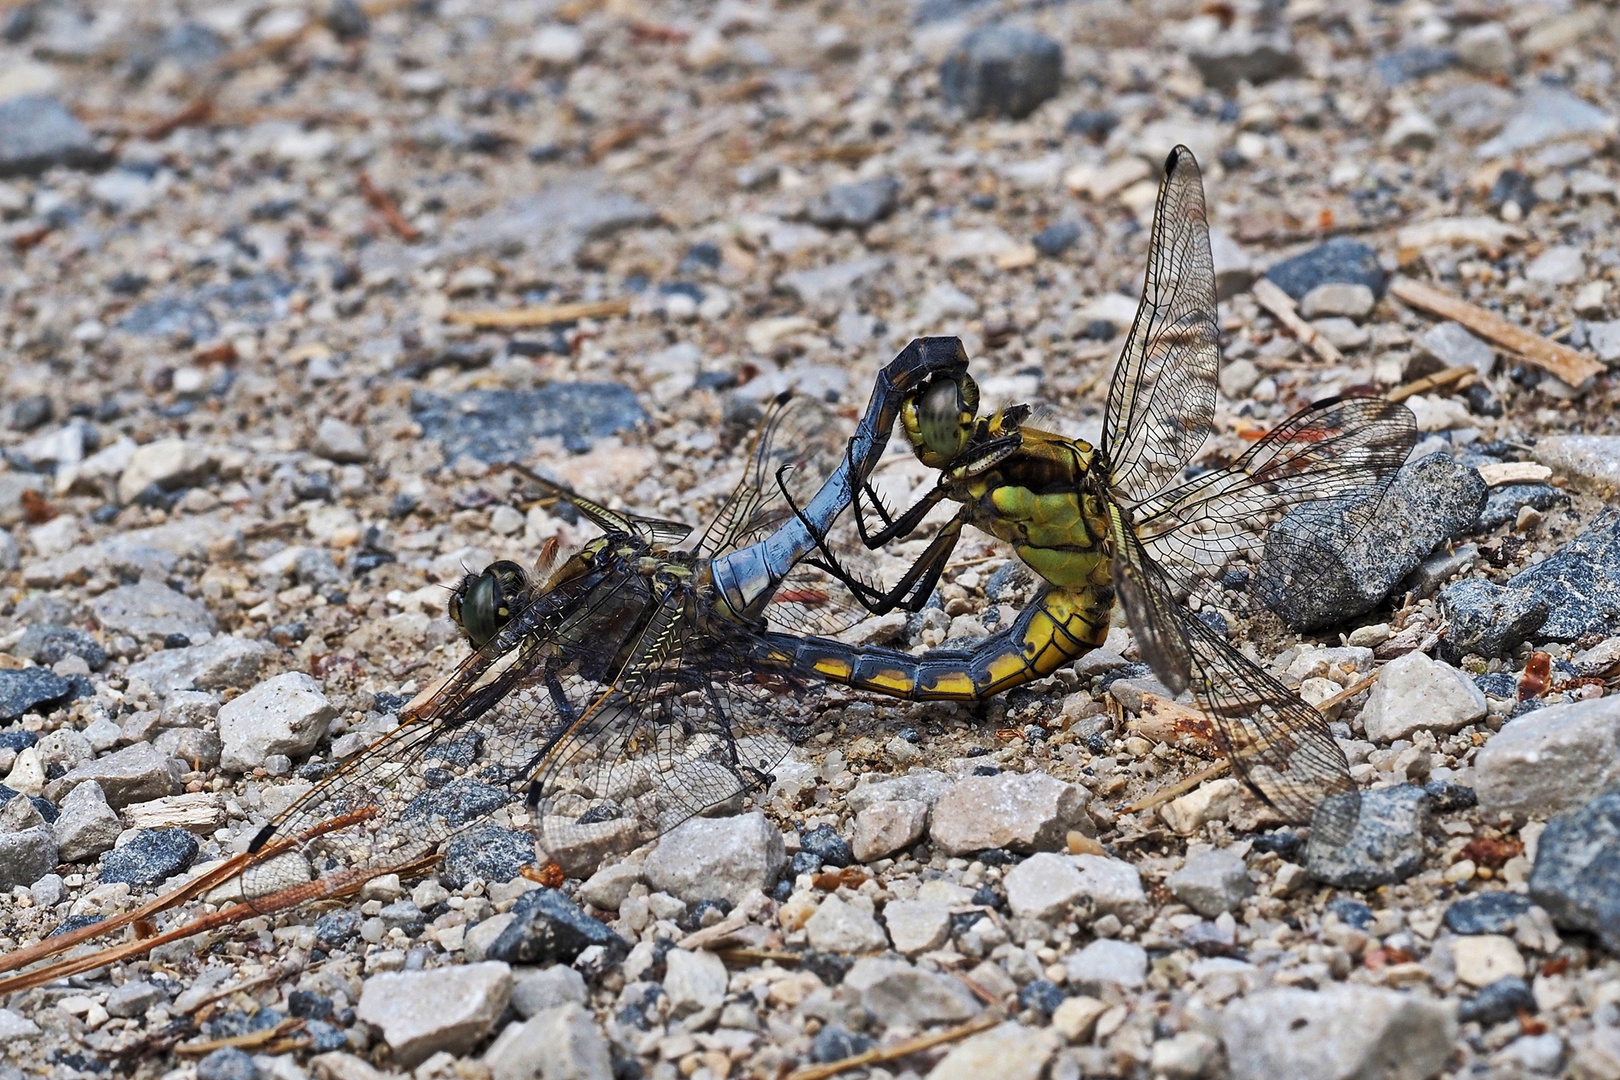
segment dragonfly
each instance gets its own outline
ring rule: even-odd
[[[1416,423],[1408,407],[1376,397],[1329,398],[1295,413],[1225,466],[1188,478],[1188,466],[1213,430],[1220,333],[1202,180],[1193,154],[1180,145],[1168,155],[1154,213],[1142,299],[1109,387],[1099,446],[1028,425],[1026,405],[978,416],[978,387],[965,372],[948,371],[916,383],[895,410],[917,458],[940,474],[935,486],[904,513],[891,515],[868,483],[858,491],[855,517],[866,545],[876,548],[912,533],[942,503],[960,507],[893,588],[883,592],[840,570],[834,551],[820,551],[808,560],[837,575],[874,613],[925,604],[965,526],[971,525],[1007,543],[1045,587],[1008,627],[965,650],[932,650],[916,656],[813,638],[774,637],[782,661],[837,682],[915,700],[977,699],[1047,676],[1104,643],[1115,604],[1121,605],[1141,655],[1172,695],[1188,693],[1214,722],[1217,745],[1246,785],[1290,823],[1313,824],[1313,837],[1335,846],[1349,839],[1360,811],[1358,790],[1324,716],[1245,655],[1187,605],[1225,602],[1219,583],[1244,560],[1270,547],[1269,557],[1309,581],[1310,569],[1339,561],[1416,442]],[[872,529],[858,499],[863,491],[880,525]],[[1286,513],[1291,515],[1288,530],[1270,529]]]
[[[560,874],[582,874],[610,852],[629,850],[692,816],[765,789],[791,744],[788,700],[822,682],[815,673],[768,661],[761,637],[772,626],[802,626],[790,613],[813,605],[812,590],[782,590],[783,583],[850,504],[886,448],[900,402],[923,380],[965,375],[967,359],[959,339],[935,337],[915,339],[884,369],[852,438],[831,452],[837,466],[801,512],[772,512],[801,440],[775,438],[788,403],[777,401],[734,492],[693,545],[687,524],[618,511],[515,465],[524,487],[572,508],[601,532],[564,560],[543,560],[533,573],[513,561],[498,561],[457,584],[447,604],[471,651],[447,676],[402,708],[398,728],[340,766],[261,828],[243,853],[129,913],[56,935],[0,958],[0,972],[15,971],[132,924],[143,929],[135,940],[0,979],[0,993],[27,988],[143,953],[156,946],[251,917],[350,894],[380,874],[420,874],[457,844],[492,849],[524,829]],[[220,909],[153,935],[156,916],[202,896],[228,901]]]

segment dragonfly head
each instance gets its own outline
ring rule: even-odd
[[[496,635],[512,618],[528,590],[528,577],[523,568],[514,562],[503,560],[491,564],[480,574],[467,574],[453,591],[449,603],[449,615],[475,648],[480,648]]]
[[[919,459],[930,468],[947,468],[965,449],[973,433],[979,404],[978,388],[971,376],[963,372],[953,377],[937,378],[927,383],[905,401],[901,411],[902,423]]]

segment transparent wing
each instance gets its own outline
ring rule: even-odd
[[[505,462],[501,467],[518,473],[541,491],[543,499],[555,500],[571,505],[605,532],[615,532],[642,537],[655,546],[670,546],[680,543],[690,535],[692,527],[684,523],[612,510],[555,481],[546,478],[519,464]]]
[[[1415,419],[1407,406],[1373,397],[1323,400],[1285,420],[1229,465],[1158,494],[1131,510],[1144,549],[1163,572],[1178,597],[1194,594],[1210,598],[1204,586],[1220,576],[1234,558],[1256,552],[1266,544],[1271,526],[1290,510],[1315,501],[1357,498],[1383,491],[1405,460],[1417,438]],[[1300,565],[1310,565],[1312,559],[1337,559],[1360,531],[1340,515],[1321,513],[1290,532],[1287,541],[1299,547]]]
[[[1242,780],[1286,819],[1295,823],[1311,823],[1319,841],[1337,846],[1350,839],[1359,811],[1359,796],[1345,758],[1321,713],[1302,701],[1175,601],[1168,581],[1121,518],[1116,518],[1114,537],[1116,545],[1115,583],[1142,655],[1169,689],[1178,694],[1186,689],[1216,724],[1221,748]]]
[[[1178,476],[1211,432],[1219,351],[1214,277],[1200,171],[1190,151],[1179,145],[1169,154],[1156,208],[1141,303],[1110,386],[1103,425],[1103,448],[1110,467],[1109,486],[1126,503],[1140,503]]]
[[[690,606],[661,608],[643,638],[643,650],[627,667],[627,675],[562,732],[537,772],[529,797],[537,818],[540,845],[546,856],[571,875],[586,875],[608,852],[628,850],[713,807],[739,804],[748,791],[763,792],[791,745],[781,699],[799,688],[777,676],[755,670],[746,660],[745,630],[728,623],[699,632],[700,613]]]

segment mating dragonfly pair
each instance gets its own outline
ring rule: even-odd
[[[1213,722],[1219,748],[1255,794],[1332,844],[1349,838],[1358,814],[1356,786],[1324,718],[1187,609],[1188,598],[1208,598],[1231,563],[1266,548],[1270,525],[1292,511],[1295,525],[1265,553],[1304,575],[1339,558],[1351,540],[1343,508],[1380,492],[1415,444],[1415,423],[1406,407],[1370,397],[1323,401],[1296,414],[1224,467],[1186,478],[1193,457],[1213,429],[1219,329],[1201,179],[1191,153],[1179,146],[1166,161],[1141,304],[1113,378],[1098,447],[1026,425],[1022,406],[981,417],[962,345],[956,338],[918,338],[885,368],[837,467],[809,501],[770,511],[783,476],[768,422],[738,488],[694,546],[683,548],[688,526],[617,511],[523,471],[541,495],[568,502],[603,533],[553,569],[499,562],[458,585],[450,609],[474,650],[447,678],[402,710],[400,727],[329,775],[260,831],[247,851],[177,892],[126,915],[0,958],[0,971],[16,968],[230,882],[243,903],[211,916],[217,923],[351,892],[376,875],[425,869],[456,838],[482,845],[527,828],[563,873],[586,873],[607,853],[641,844],[691,816],[763,788],[792,745],[785,701],[825,683],[912,700],[976,700],[1049,675],[1104,642],[1115,602],[1121,603],[1142,657],[1172,693],[1189,692]],[[929,597],[966,524],[1008,542],[1045,588],[1008,626],[972,647],[910,653],[773,628],[773,601],[796,566],[816,566],[871,612],[920,607]],[[942,502],[960,507],[892,589],[853,575],[826,538],[846,509],[870,548],[908,536]],[[897,420],[921,460],[940,476],[920,504],[891,516],[874,497],[869,481]],[[0,991],[72,973],[61,965],[0,981]],[[205,927],[196,921],[125,947],[131,953]],[[111,949],[91,956],[95,967],[118,958]]]

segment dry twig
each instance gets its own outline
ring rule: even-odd
[[[368,205],[379,212],[392,230],[409,244],[420,239],[420,231],[415,228],[404,215],[395,201],[389,194],[376,186],[365,171],[358,174],[358,184],[360,192]]]
[[[1390,287],[1390,293],[1407,304],[1461,324],[1471,331],[1517,354],[1528,362],[1548,372],[1570,386],[1580,386],[1586,379],[1605,372],[1604,365],[1575,349],[1544,337],[1508,321],[1502,316],[1427,284],[1406,278],[1397,278]]]
[[[1344,358],[1337,348],[1328,341],[1297,313],[1293,299],[1278,286],[1267,278],[1262,277],[1255,280],[1250,290],[1258,303],[1269,312],[1294,336],[1313,351],[1325,362],[1335,364],[1343,362]]]
[[[786,1080],[825,1080],[846,1071],[897,1059],[940,1045],[959,1040],[1000,1023],[1002,1019],[993,1013],[986,1013],[959,1026],[940,1032],[921,1036],[888,1046],[881,1046],[841,1060],[799,1069],[788,1075]]]
[[[1473,367],[1464,365],[1447,369],[1418,379],[1394,389],[1385,396],[1388,401],[1399,402],[1416,395],[1444,386],[1455,384],[1458,390],[1469,386],[1477,372]]]
[[[587,318],[601,318],[629,314],[630,300],[621,298],[612,300],[527,306],[513,309],[487,309],[468,311],[451,311],[444,316],[447,322],[484,328],[520,328],[544,326]]]

